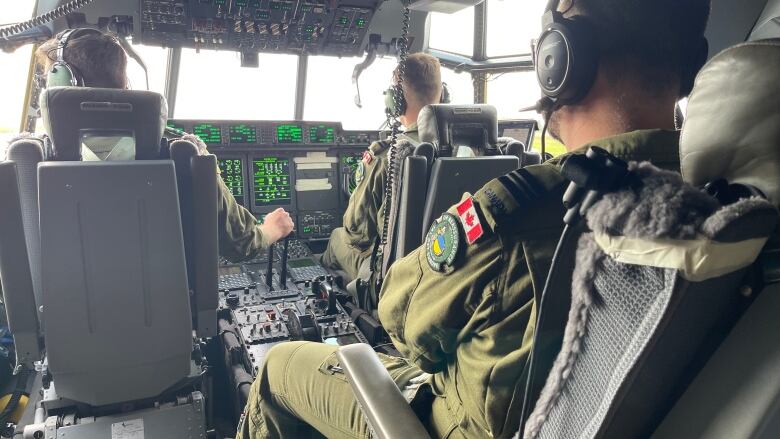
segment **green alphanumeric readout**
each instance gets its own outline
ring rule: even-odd
[[[230,125],[229,130],[230,144],[252,144],[257,143],[257,140],[255,127],[244,124],[240,124],[236,125]]]
[[[318,125],[309,127],[309,143],[324,143],[328,144],[335,143],[335,139],[334,128],[326,125]]]
[[[253,181],[254,205],[258,207],[269,206],[289,205],[292,201],[291,194],[290,159],[282,157],[259,157],[253,159]]]
[[[244,201],[245,181],[244,177],[243,162],[241,159],[218,159],[218,164],[221,176],[225,184],[228,188],[239,204],[243,205]]]
[[[194,126],[193,129],[193,134],[199,137],[207,144],[222,144],[221,127],[218,125],[206,123],[202,123]]]
[[[289,124],[283,124],[277,126],[276,131],[277,139],[277,143],[284,144],[296,144],[303,143],[303,131],[301,125]]]

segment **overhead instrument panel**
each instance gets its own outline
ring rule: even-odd
[[[141,14],[141,43],[149,45],[260,52],[304,53],[345,56],[358,55],[362,53],[367,32],[374,16],[374,12],[382,0],[352,0],[348,1],[330,0],[140,0]]]

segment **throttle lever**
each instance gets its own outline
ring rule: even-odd
[[[284,239],[282,255],[281,260],[281,265],[280,284],[283,289],[287,289],[287,279],[288,269],[287,265],[288,257],[288,253],[290,237],[289,236]]]
[[[273,291],[273,268],[274,252],[275,244],[271,244],[268,249],[268,264],[266,274],[266,284],[270,290],[268,291]]]

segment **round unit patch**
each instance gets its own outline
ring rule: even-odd
[[[365,176],[365,167],[363,161],[359,162],[354,174],[355,186],[358,186],[363,180]]]
[[[432,225],[426,237],[426,254],[429,265],[434,271],[448,273],[452,271],[452,265],[457,257],[460,241],[460,237],[458,225],[458,218],[449,213],[445,213],[437,220]]]

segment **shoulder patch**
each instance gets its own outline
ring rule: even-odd
[[[426,237],[426,255],[428,263],[431,269],[438,272],[449,274],[454,271],[453,265],[458,255],[460,248],[460,231],[457,217],[449,213],[445,213],[433,223]]]
[[[474,244],[479,238],[483,236],[484,232],[481,222],[472,198],[469,196],[456,206],[457,212],[463,225],[467,242],[470,245]]]
[[[362,161],[360,162],[359,162],[354,175],[354,182],[355,186],[360,185],[360,184],[363,180],[365,176],[365,165],[363,161]]]
[[[369,150],[365,150],[367,151],[364,151],[361,164],[367,164],[365,165],[371,164],[371,163],[374,159],[374,154]]]

